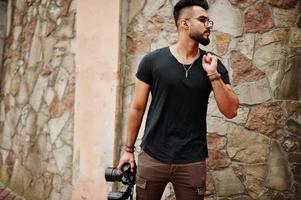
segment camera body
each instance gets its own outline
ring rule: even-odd
[[[107,182],[111,182],[118,181],[122,183],[123,184],[121,190],[117,192],[109,192],[108,196],[108,200],[125,200],[129,198],[129,196],[132,200],[132,189],[135,184],[136,171],[136,167],[135,165],[134,172],[131,171],[131,168],[129,163],[125,163],[122,167],[121,172],[115,168],[113,167],[108,167],[105,171],[105,178]]]

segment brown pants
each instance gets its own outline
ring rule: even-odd
[[[188,164],[166,164],[156,160],[143,151],[138,155],[138,164],[136,182],[136,200],[160,200],[166,186],[168,182],[171,182],[174,188],[177,200],[203,200],[206,187],[206,166],[205,161]]]

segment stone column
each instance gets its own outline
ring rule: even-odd
[[[96,200],[106,199],[106,184],[104,178],[104,171],[107,166],[111,166],[112,162],[114,134],[116,123],[116,114],[118,110],[118,106],[119,70],[118,66],[119,54],[119,23],[120,9],[119,0],[106,1],[104,0],[78,0],[77,5],[77,44],[76,67],[75,117],[74,148],[73,164],[74,162],[73,183],[74,187],[72,200],[81,200],[83,199]]]

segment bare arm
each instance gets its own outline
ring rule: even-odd
[[[224,84],[224,82],[219,78],[211,81],[212,86],[217,105],[219,109],[224,116],[228,118],[234,118],[237,114],[237,110],[239,106],[239,101],[237,96],[234,92],[229,84]],[[209,76],[214,76],[218,75],[217,68],[217,58],[209,54],[203,56],[202,62],[204,70],[206,71]],[[208,77],[211,78],[213,77]]]
[[[219,109],[224,116],[228,118],[234,118],[237,114],[237,110],[239,105],[239,101],[237,96],[234,92],[229,84],[224,84],[224,82],[220,79],[215,80],[211,81],[216,102]]]
[[[128,118],[127,129],[127,137],[126,146],[131,147],[133,147],[136,141],[141,124],[146,107],[149,94],[150,90],[150,85],[147,84],[143,82],[138,79],[136,79],[135,87],[135,91],[134,98],[131,105]],[[134,158],[134,154],[126,151],[123,155],[122,155],[117,168],[120,169],[124,163],[130,163],[132,169],[134,168],[134,164],[135,162]]]

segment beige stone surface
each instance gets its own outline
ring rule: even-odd
[[[267,187],[277,190],[283,191],[289,189],[291,185],[291,180],[292,176],[290,171],[288,167],[289,165],[282,148],[278,142],[274,141],[273,140],[271,147],[271,151],[269,161],[270,159],[269,165],[268,176],[267,174],[266,183]]]
[[[246,189],[248,194],[254,199],[257,199],[259,195],[263,193],[265,191],[264,187],[265,179],[267,172],[268,168],[266,164],[265,164],[245,165],[237,163],[236,163],[232,165],[235,172],[235,173],[242,181]]]
[[[234,88],[234,90],[238,96],[239,99],[241,104],[244,104],[253,105],[265,102],[271,99],[272,96],[270,91],[270,87],[268,82],[266,78],[265,78],[255,82],[244,83]]]
[[[255,43],[255,34],[249,33],[248,34],[244,34],[244,37],[240,39],[237,48],[239,52],[240,52],[249,59],[251,59],[253,58]]]
[[[229,130],[229,132],[227,135],[228,140],[227,145],[227,151],[230,157],[235,160],[245,163],[253,164],[258,163],[264,163],[267,161],[268,157],[269,148],[270,140],[266,137],[262,135],[255,132],[252,132],[242,127],[232,125]]]
[[[214,181],[216,188],[217,195],[221,197],[226,197],[232,195],[237,195],[243,193],[245,191],[243,186],[241,182],[237,177],[234,172],[232,168],[231,167],[223,170],[215,171],[212,173]]]
[[[285,46],[280,43],[272,43],[270,44],[257,49],[254,54],[254,59],[253,61],[255,65],[261,69],[266,70],[269,65],[270,64],[275,61],[280,60],[286,57],[287,53],[287,50]]]
[[[138,15],[141,11],[143,8],[145,4],[146,0],[130,0],[129,3],[129,9],[128,18],[128,22],[131,23],[132,19]]]
[[[280,41],[287,42],[289,38],[289,29],[285,28],[277,28],[279,29],[275,29],[269,32],[267,32],[259,36],[259,41],[262,45],[266,45],[274,42],[278,42]]]
[[[297,20],[298,13],[293,10],[287,10],[278,8],[274,8],[273,11],[275,26],[278,27],[291,27],[295,26],[295,24]]]
[[[234,36],[241,36],[243,32],[243,23],[241,13],[238,9],[234,7],[227,1],[216,1],[215,3],[211,5],[209,12],[208,10],[210,18],[214,21],[214,30],[216,30],[222,32],[227,33]],[[223,12],[223,15],[219,14]]]

